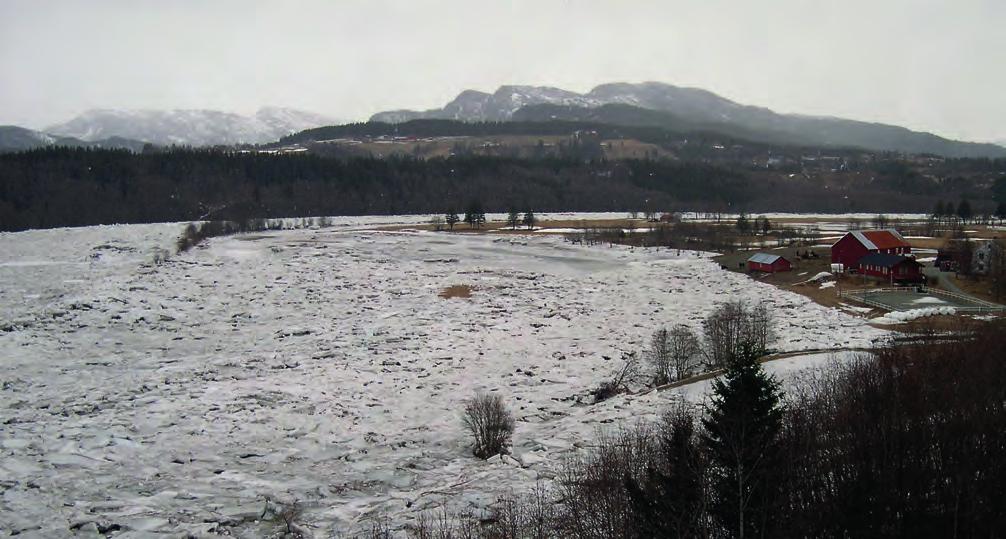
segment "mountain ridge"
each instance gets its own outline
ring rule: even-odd
[[[414,119],[449,119],[467,121],[546,121],[550,119],[576,120],[572,116],[585,116],[589,110],[611,105],[625,105],[653,113],[671,113],[682,123],[710,127],[724,135],[787,143],[813,144],[831,147],[855,147],[872,150],[912,153],[932,153],[949,157],[1006,157],[1006,147],[993,144],[952,140],[927,132],[913,131],[900,126],[828,116],[777,113],[768,108],[741,104],[701,88],[680,87],[660,82],[649,81],[640,83],[617,82],[601,84],[582,94],[549,86],[503,85],[492,93],[467,89],[442,108],[422,111],[400,110],[381,112],[371,115],[370,122],[400,123]],[[554,117],[542,116],[538,106],[565,107]],[[645,125],[659,125],[649,121]],[[665,122],[660,127],[671,127]]]
[[[55,146],[82,147],[112,149],[127,149],[134,152],[142,151],[145,142],[118,137],[110,137],[103,139],[87,141],[72,137],[65,137],[55,136],[44,132],[13,125],[1,125],[0,130],[0,153],[31,150],[41,148]]]
[[[269,143],[291,133],[336,122],[334,119],[315,113],[283,107],[262,107],[254,115],[246,115],[209,109],[91,109],[65,122],[51,126],[43,130],[50,135],[74,138],[85,141],[92,141],[114,137],[120,137],[160,145],[181,145],[202,146]]]

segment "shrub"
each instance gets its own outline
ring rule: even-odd
[[[567,462],[556,479],[559,496],[563,501],[558,524],[570,532],[562,536],[586,538],[619,538],[636,537],[637,518],[626,485],[629,481],[640,482],[648,469],[652,468],[659,452],[657,434],[650,425],[641,423],[634,428],[611,433],[600,433],[586,454]]]
[[[627,382],[636,376],[638,369],[638,359],[635,352],[623,353],[622,359],[623,365],[619,372],[610,379],[602,381],[597,387],[591,390],[595,403],[603,401],[621,393],[628,391]]]
[[[266,504],[262,517],[267,520],[274,522],[282,527],[282,537],[292,539],[305,537],[306,535],[299,523],[304,511],[303,505],[298,501],[286,502],[266,497]]]
[[[708,474],[708,460],[699,444],[695,413],[690,405],[678,403],[665,416],[657,431],[659,450],[652,464],[640,478],[628,477],[625,483],[634,516],[632,524],[637,537],[708,537],[710,533],[705,513],[709,503]]]
[[[500,395],[479,393],[476,396],[466,401],[463,420],[466,427],[470,432],[473,438],[473,452],[475,456],[485,459],[504,453],[510,444],[515,425],[515,421]]]

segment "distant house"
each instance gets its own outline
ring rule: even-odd
[[[964,272],[969,271],[974,274],[983,275],[988,274],[992,267],[994,259],[1002,248],[1001,244],[992,240],[952,240],[938,252],[934,265],[942,271],[959,271]]]
[[[992,240],[981,240],[977,241],[972,256],[972,272],[982,275],[987,275],[993,267],[993,258],[1000,254],[1000,250],[1003,248],[1001,244]]]
[[[924,281],[921,271],[921,264],[914,259],[902,255],[882,253],[872,253],[860,258],[856,267],[861,274],[879,278],[892,283],[915,283]]]
[[[757,271],[769,273],[773,273],[792,270],[792,263],[782,256],[764,253],[758,253],[751,256],[747,261],[747,265],[748,271]]]
[[[860,259],[870,254],[885,254],[906,256],[911,254],[911,245],[894,229],[879,230],[851,231],[836,242],[832,247],[831,263],[836,264],[842,264],[845,269],[857,268]]]
[[[933,264],[943,272],[957,271],[960,266],[959,260],[961,255],[958,251],[944,248],[945,249],[939,249]]]

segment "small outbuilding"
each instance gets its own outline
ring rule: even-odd
[[[918,283],[924,280],[921,271],[921,264],[914,259],[906,256],[882,253],[874,253],[862,257],[858,263],[858,269],[861,274],[883,279],[893,283]]]
[[[748,259],[747,264],[748,271],[757,271],[769,273],[773,273],[792,270],[792,263],[782,256],[764,253],[758,253],[753,255]]]

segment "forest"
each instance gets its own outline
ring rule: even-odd
[[[340,215],[442,213],[450,206],[461,208],[477,200],[488,212],[502,212],[514,206],[542,211],[701,211],[928,212],[938,200],[973,199],[978,212],[992,210],[981,205],[992,200],[990,174],[1003,163],[986,160],[943,161],[941,175],[923,174],[903,163],[880,160],[857,165],[856,170],[812,175],[757,169],[738,163],[712,163],[701,160],[643,159],[608,160],[572,155],[525,158],[460,155],[422,160],[408,157],[375,158],[371,157],[328,158],[307,152],[288,154],[179,148],[133,153],[127,151],[77,148],[51,148],[0,155],[0,231],[100,224]],[[953,176],[957,169],[973,172]]]

